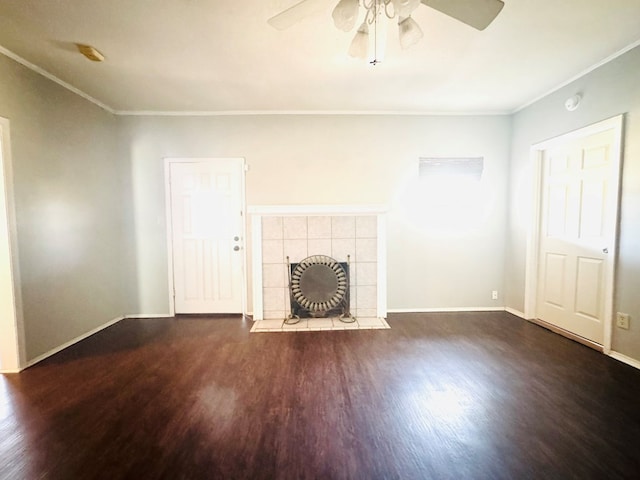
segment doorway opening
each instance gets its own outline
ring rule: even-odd
[[[24,357],[22,343],[23,336],[22,331],[19,290],[14,287],[19,284],[16,265],[17,259],[15,231],[15,218],[13,200],[12,179],[9,140],[9,120],[0,117],[0,372],[16,372],[21,370]]]
[[[527,247],[527,262],[525,294],[525,316],[585,344],[609,353],[611,346],[615,272],[617,256],[623,116],[620,115],[532,146],[531,151],[534,167],[534,211]]]
[[[165,163],[165,176],[170,299],[171,314],[246,314],[246,279],[245,219],[245,163],[243,158],[166,158]]]

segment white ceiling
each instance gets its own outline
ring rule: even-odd
[[[485,113],[512,112],[640,40],[640,0],[505,0],[504,10],[486,30],[480,32],[423,5],[412,15],[425,33],[421,42],[405,52],[399,48],[395,22],[390,24],[385,61],[377,67],[349,57],[346,53],[354,33],[344,33],[334,28],[330,14],[337,0],[322,1],[318,12],[285,31],[277,31],[267,24],[267,19],[299,0],[0,0],[0,47],[33,64],[117,112],[152,111],[169,112],[312,111],[439,113]],[[107,57],[104,63],[92,63],[77,53],[74,43],[92,44]]]

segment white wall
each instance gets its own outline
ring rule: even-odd
[[[129,152],[133,198],[135,244],[128,259],[135,264],[136,278],[134,311],[146,314],[168,313],[168,300],[163,162],[163,157],[245,157],[250,167],[247,177],[247,204],[389,204],[390,210],[388,219],[389,309],[403,309],[499,307],[504,302],[491,300],[490,291],[503,289],[503,276],[508,156],[510,121],[509,117],[433,116],[313,116],[138,117],[122,117],[122,126]],[[417,179],[417,164],[419,156],[485,156],[485,174],[470,198],[466,189],[453,191],[447,205],[435,205],[426,185]]]
[[[613,328],[613,349],[640,361],[640,252],[638,241],[640,237],[640,46],[631,51],[528,107],[514,115],[511,156],[511,169],[510,210],[508,232],[508,250],[505,277],[505,283],[508,287],[506,302],[508,306],[520,311],[524,309],[524,293],[526,234],[530,216],[531,178],[529,147],[536,143],[622,113],[626,114],[625,127],[619,253],[615,300],[615,310],[631,313],[631,329],[627,331]],[[578,92],[582,93],[583,99],[579,109],[569,113],[564,107],[565,100]]]
[[[27,361],[33,359],[121,315],[126,311],[128,290],[121,263],[128,240],[122,213],[124,200],[129,196],[123,188],[124,183],[117,118],[65,89],[0,54],[0,116],[10,119],[15,206],[17,222],[18,266],[21,282],[18,288],[22,298]]]

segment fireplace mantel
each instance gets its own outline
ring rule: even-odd
[[[334,216],[357,215],[380,215],[384,214],[388,211],[388,207],[381,205],[257,205],[248,207],[249,215],[270,216]]]
[[[327,255],[339,261],[351,261],[353,274],[351,281],[351,310],[356,316],[386,318],[386,217],[387,207],[382,205],[256,205],[248,207],[248,212],[251,216],[253,281],[253,320],[285,318],[290,311],[286,257],[293,263],[312,255]]]

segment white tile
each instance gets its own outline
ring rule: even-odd
[[[351,286],[349,291],[350,293],[350,311],[352,315],[355,315],[357,303],[357,290],[355,286]]]
[[[349,265],[349,282],[351,286],[353,286],[358,285],[357,274],[358,274],[357,269],[357,264],[352,262]]]
[[[377,239],[356,239],[356,255],[355,257],[357,262],[377,262]]]
[[[334,318],[333,319],[332,318],[334,327],[337,327],[342,328],[346,325],[350,325],[356,323],[354,322],[347,322],[340,320],[339,316]]]
[[[262,239],[283,239],[283,221],[282,217],[262,217]]]
[[[285,312],[280,310],[281,311],[264,311],[263,314],[264,321],[268,320],[269,321],[277,321],[281,323],[282,323],[286,317],[286,316]]]
[[[368,215],[366,216],[360,216],[356,217],[356,238],[377,238],[377,217],[374,215]]]
[[[347,255],[351,255],[351,262],[355,261],[355,257],[356,249],[355,239],[335,239],[335,237],[332,241],[332,252],[331,256],[335,259],[341,262],[347,261]]]
[[[309,255],[321,255],[332,256],[332,247],[331,239],[328,238],[324,239],[312,239],[310,238],[307,242]],[[313,218],[312,216],[308,218]]]
[[[332,318],[313,318],[308,320],[309,329],[310,328],[323,328],[332,327],[333,323]]]
[[[356,286],[356,307],[358,310],[363,309],[373,309],[377,308],[377,290],[375,286]]]
[[[377,285],[377,263],[373,262],[357,262],[355,265],[357,283],[354,285],[363,286],[373,286]]]
[[[308,229],[308,239],[327,239],[331,238],[331,217],[327,216],[310,216],[307,221]]]
[[[263,288],[263,308],[264,312],[282,312],[281,315],[284,316],[285,306],[285,296],[286,288]]]
[[[279,288],[287,287],[288,282],[286,275],[286,265],[282,264],[263,264],[263,287],[281,287]]]
[[[364,316],[359,318],[355,322],[349,323],[342,322],[336,317],[317,319],[312,318],[308,319],[301,319],[299,323],[291,325],[285,324],[283,319],[262,320],[254,322],[250,332],[297,332],[325,331],[336,330],[340,331],[349,330],[356,330],[387,329],[391,328],[384,318],[377,318],[374,316]]]
[[[377,310],[375,309],[357,309],[356,312],[359,323],[361,321],[360,320],[364,318],[365,319],[376,318],[377,320]],[[367,321],[366,319],[365,322]]]
[[[362,316],[358,316],[358,324],[362,327],[387,327],[382,321],[382,319],[375,316],[368,316],[370,317]]]
[[[294,216],[290,217],[283,217],[283,237],[285,240],[290,239],[307,239],[307,217],[301,216]]]
[[[351,216],[335,216],[331,217],[332,221],[332,238],[355,238],[355,217]]]
[[[262,241],[262,251],[263,263],[284,263],[284,256],[283,252],[284,246],[283,240],[266,239]]]
[[[290,325],[286,324],[287,323],[283,324],[282,329],[283,331],[300,330],[308,330],[308,319],[301,319],[298,323]]]
[[[283,318],[279,318],[281,319],[267,319],[255,322],[258,324],[258,328],[263,329],[280,329],[283,323]]]
[[[288,256],[291,263],[295,263],[299,262],[308,256],[307,247],[307,239],[291,239],[289,240],[284,240],[284,253],[285,257]]]

